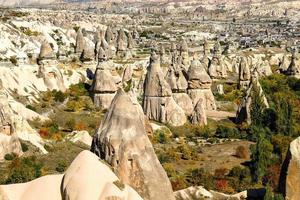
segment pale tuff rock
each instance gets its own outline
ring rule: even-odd
[[[202,186],[198,186],[198,187],[193,186],[182,190],[181,190],[174,192],[175,196],[184,200],[188,200],[192,197],[189,195],[193,195],[197,198],[213,199],[213,195],[203,187]]]
[[[112,49],[104,38],[102,38],[101,43],[101,49],[102,47],[105,52],[107,57],[107,59],[111,59],[113,58],[113,54],[114,54]]]
[[[300,161],[300,137],[298,137],[298,138],[291,142],[284,162],[282,168],[281,177],[280,183],[282,184],[281,187],[282,192],[285,194],[285,198],[289,200],[295,200],[299,199],[300,193],[300,181],[299,183],[300,177],[299,169]]]
[[[188,93],[190,97],[192,100],[194,106],[197,106],[196,105],[200,99],[203,99],[204,109],[207,110],[216,110],[216,106],[214,97],[212,93],[211,88],[212,81],[208,74],[207,73],[203,64],[201,63],[196,59],[194,59],[189,69],[188,74]]]
[[[46,40],[44,41],[43,42],[40,49],[39,59],[55,59],[55,55],[52,48],[51,47],[49,43]]]
[[[100,47],[98,55],[98,62],[104,62],[108,60],[107,54],[106,54],[105,50],[101,47]]]
[[[80,58],[81,61],[84,62],[90,62],[94,60],[95,58],[95,52],[93,48],[88,46],[85,46],[85,47],[82,52]]]
[[[214,79],[218,79],[227,77],[227,70],[225,66],[223,64],[221,60],[221,56],[214,55],[214,56],[211,61],[210,65],[208,69],[209,75]]]
[[[66,138],[68,140],[74,143],[82,143],[88,146],[90,146],[92,143],[92,138],[88,132],[86,131],[73,131],[73,132],[67,135]]]
[[[178,106],[172,97],[172,91],[169,85],[164,78],[164,75],[161,70],[160,65],[160,61],[159,56],[153,53],[150,59],[150,64],[147,70],[148,70],[146,76],[144,86],[144,96],[143,105],[144,111],[146,115],[149,119],[155,120],[164,123],[169,123],[175,126],[183,125],[186,121],[186,117],[183,110]]]
[[[103,110],[104,109],[108,109],[114,97],[117,90],[117,86],[115,82],[114,83],[115,78],[112,75],[109,69],[105,69],[98,66],[95,72],[94,79],[91,88],[93,99],[95,106]]]
[[[123,83],[130,81],[132,79],[133,71],[133,67],[131,65],[127,65],[123,73],[122,80]]]
[[[225,200],[229,199],[234,200],[242,200],[247,198],[248,196],[247,191],[243,191],[239,193],[231,195],[226,194],[209,190],[211,191],[206,190],[204,187],[200,186],[194,186],[181,190],[177,191],[173,194],[175,194],[177,198],[185,200],[189,200],[194,197],[201,199],[203,198],[209,200]],[[260,195],[259,194],[258,197],[262,197],[264,194]],[[257,197],[257,196],[254,196],[254,198]]]
[[[10,97],[5,94],[3,90],[1,90],[0,95],[0,109],[1,131],[0,133],[1,137],[0,142],[2,146],[0,149],[1,150],[0,155],[8,151],[14,152],[20,155],[22,151],[20,146],[19,139],[27,141],[39,148],[42,153],[47,153],[43,146],[44,146],[44,142],[36,131],[31,128],[25,118],[22,117],[22,115],[16,114],[12,109],[9,103]],[[1,160],[1,155],[0,158]]]
[[[159,200],[163,199],[174,200],[174,198],[170,182],[166,174],[156,156],[151,143],[148,138],[145,126],[145,118],[142,109],[138,103],[136,98],[126,93],[120,89],[117,93],[112,103],[110,108],[106,114],[94,139],[92,147],[92,151],[99,155],[101,158],[106,160],[112,167],[122,182],[131,186],[146,200]]]
[[[267,99],[264,94],[263,90],[258,80],[258,75],[257,71],[254,71],[252,77],[251,76],[251,81],[248,87],[246,94],[238,108],[237,115],[236,119],[237,123],[241,123],[245,121],[249,124],[251,124],[251,112],[252,92],[254,86],[257,88],[260,95],[263,101],[265,108],[269,108],[269,105]]]
[[[285,73],[289,76],[294,77],[299,79],[300,77],[300,68],[299,59],[296,54],[295,51],[292,56],[291,62],[286,72]]]
[[[80,29],[77,31],[76,42],[75,53],[81,55],[86,45],[85,39],[82,32],[82,29]]]
[[[180,48],[180,55],[182,58],[182,63],[186,70],[187,68],[188,70],[189,65],[190,65],[189,50],[187,43],[185,40],[182,40]]]
[[[124,29],[120,29],[118,33],[117,42],[117,56],[122,58],[126,57],[127,49],[127,37],[125,33]]]
[[[193,105],[191,100],[189,96],[186,94],[188,86],[188,83],[185,76],[184,75],[184,70],[179,67],[177,69],[176,64],[177,63],[173,63],[170,67],[167,73],[166,78],[166,79],[170,86],[173,93],[172,95],[175,101],[184,111],[187,116],[191,115],[193,111]]]
[[[114,36],[112,31],[110,27],[111,26],[108,26],[105,33],[105,39],[110,46],[113,46],[114,44]]]
[[[248,87],[250,82],[251,75],[250,68],[248,64],[247,59],[244,57],[242,57],[239,65],[239,88],[244,88],[244,89]]]
[[[61,72],[57,68],[48,66],[46,67],[42,64],[43,65],[39,65],[38,75],[38,78],[42,78],[45,85],[49,90],[53,90],[66,91],[66,88],[64,82],[63,76]]]
[[[280,72],[284,72],[289,68],[290,62],[290,61],[287,54],[284,54],[282,60],[281,60],[279,68]]]
[[[219,95],[224,95],[224,86],[222,84],[218,84],[217,87],[217,91]]]
[[[195,106],[194,109],[191,119],[191,123],[193,124],[197,124],[201,126],[206,125],[207,125],[207,118],[205,109],[204,105],[204,101],[203,99],[199,99],[199,100]]]
[[[10,117],[11,113],[7,106],[6,106],[1,103],[0,106],[0,160],[4,159],[4,156],[7,154],[13,153],[19,156],[23,154],[20,142],[14,130],[12,120]]]
[[[214,47],[214,55],[210,63],[210,65],[208,68],[209,75],[214,79],[225,78],[227,77],[227,69],[223,62],[222,61],[222,53],[221,46],[219,42],[217,42]]]
[[[83,151],[78,155],[64,174],[60,175],[50,175],[39,178],[27,183],[7,185],[0,185],[0,198],[7,200],[32,200],[36,199],[51,200],[61,200],[65,199],[72,200],[87,200],[112,199],[135,200],[143,200],[130,186],[121,183],[115,174],[103,163],[99,159],[96,155],[88,151]]]

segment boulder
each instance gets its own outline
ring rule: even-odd
[[[119,89],[96,134],[94,138],[91,150],[104,159],[110,164],[122,182],[131,186],[146,200],[159,200],[163,199],[174,200],[174,198],[171,185],[166,173],[159,162],[156,156],[151,143],[148,138],[145,126],[145,118],[142,109],[135,96],[124,92],[122,89]]]
[[[36,200],[40,199],[47,200],[61,200],[65,199],[72,200],[97,200],[102,199],[113,200],[143,200],[130,186],[123,184],[103,161],[99,161],[99,157],[88,151],[82,151],[75,159],[64,174],[60,175],[50,175],[39,178],[27,183],[7,185],[0,185],[0,198],[7,200]]]

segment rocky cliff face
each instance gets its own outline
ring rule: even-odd
[[[167,176],[156,156],[153,148],[148,138],[145,126],[145,120],[142,108],[138,103],[135,97],[126,93],[120,89],[117,93],[94,139],[92,147],[92,151],[104,159],[111,165],[118,176],[122,181],[132,187],[146,200],[159,200],[163,199],[174,200],[171,185]]]
[[[31,200],[35,199],[54,200],[61,200],[65,199],[74,200],[97,200],[101,199],[112,200],[142,200],[142,198],[129,186],[121,182],[113,172],[92,153],[88,151],[82,151],[75,159],[67,170],[64,175],[51,175],[45,176],[27,183],[8,185],[0,185],[0,199],[11,200]]]
[[[300,193],[300,175],[299,171],[300,159],[300,137],[298,137],[298,138],[291,142],[286,158],[283,164],[280,179],[281,177],[280,183],[280,187],[281,191],[285,194],[285,198],[289,200],[295,200],[299,199]]]

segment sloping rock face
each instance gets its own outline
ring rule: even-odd
[[[167,176],[156,156],[151,143],[148,138],[145,126],[145,118],[142,110],[135,97],[131,96],[120,89],[117,93],[114,99],[99,128],[97,133],[94,138],[91,150],[104,159],[111,165],[118,176],[120,180],[134,188],[145,200],[160,200],[164,199],[169,200],[174,200],[174,198],[171,185]]]
[[[48,153],[44,148],[44,143],[42,139],[36,131],[32,129],[24,117],[20,114],[16,114],[9,103],[9,96],[4,93],[4,91],[0,90],[0,146],[1,144],[0,151],[0,159],[7,153],[15,153],[21,156],[22,152],[21,147],[19,140],[20,139],[27,141],[39,148],[42,153]],[[27,110],[23,110],[24,112]]]
[[[191,118],[191,121],[193,124],[197,124],[201,126],[206,125],[207,125],[207,117],[206,112],[204,108],[203,101],[203,99],[199,99],[198,103],[196,104]]]
[[[45,176],[27,183],[8,185],[0,185],[0,199],[9,200],[36,200],[40,199],[47,200],[61,200],[65,199],[72,200],[123,200],[143,200],[130,186],[121,183],[115,174],[103,163],[99,159],[96,155],[88,151],[83,151],[74,160],[64,175],[51,175]]]
[[[205,65],[196,60],[197,59],[193,60],[188,72],[188,93],[190,97],[192,100],[194,106],[197,106],[196,105],[200,99],[203,99],[203,103],[205,111],[206,110],[216,110],[216,106],[215,101],[211,88],[212,81],[205,69]]]
[[[172,97],[172,91],[170,86],[164,78],[164,75],[160,67],[160,61],[159,57],[154,52],[150,59],[150,64],[147,70],[148,70],[146,76],[144,86],[144,95],[143,106],[144,112],[149,119],[158,121],[164,123],[169,123],[175,126],[179,126],[184,124],[187,120],[184,112],[177,104]]]
[[[10,111],[9,107],[1,102],[0,105],[0,160],[2,160],[6,154],[13,153],[17,155],[22,155],[22,149],[17,135],[14,130],[13,123],[11,117],[12,113]]]
[[[298,138],[291,142],[286,158],[283,164],[280,178],[280,182],[281,186],[280,187],[281,191],[285,194],[285,198],[289,200],[298,200],[300,195],[300,172],[299,174],[300,167],[299,169],[300,163],[300,137],[298,137]]]

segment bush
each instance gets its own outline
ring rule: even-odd
[[[236,157],[237,157],[241,159],[247,159],[249,156],[247,149],[243,146],[238,146],[236,150],[236,155],[235,153]]]
[[[22,142],[21,143],[21,147],[23,152],[25,152],[29,150],[28,145],[26,143]]]
[[[57,172],[62,173],[66,170],[67,166],[67,165],[64,161],[60,161],[62,162],[59,162],[56,168],[55,168]]]
[[[41,176],[42,175],[42,171],[43,163],[37,161],[36,157],[32,156],[33,157],[22,158],[24,159],[17,159],[19,158],[14,159],[10,166],[10,170],[8,178],[6,180],[6,184],[21,183],[27,182],[37,178]]]
[[[15,155],[13,154],[5,154],[4,159],[8,161],[10,161],[14,159],[15,157]]]
[[[18,61],[16,57],[17,56],[11,56],[10,59],[9,59],[12,64],[17,65],[18,65]]]
[[[234,127],[228,127],[223,125],[219,125],[217,128],[216,132],[216,136],[222,138],[241,138],[241,135],[238,129]]]
[[[26,105],[26,108],[36,112],[36,108],[31,105]]]

